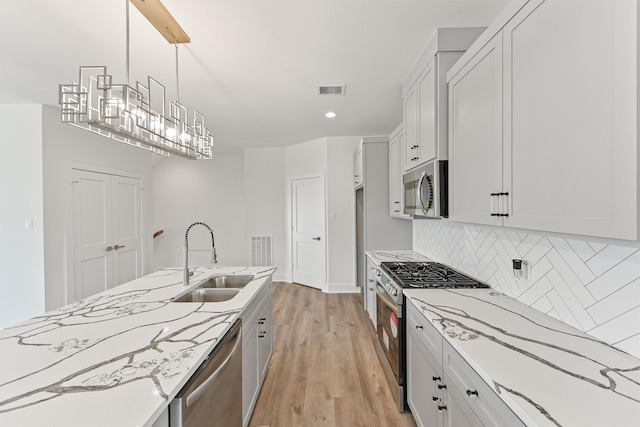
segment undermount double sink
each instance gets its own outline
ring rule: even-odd
[[[230,300],[234,297],[250,282],[254,279],[254,275],[219,275],[210,278],[203,282],[194,289],[183,294],[173,299],[172,302],[222,302]]]

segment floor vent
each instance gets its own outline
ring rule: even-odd
[[[259,267],[264,266],[273,266],[273,235],[251,235],[251,266],[255,266]]]
[[[340,85],[316,85],[317,91],[317,95],[321,96],[330,95],[345,95],[346,85],[344,84]]]

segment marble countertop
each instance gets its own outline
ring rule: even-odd
[[[380,263],[385,262],[418,262],[431,261],[430,259],[410,250],[376,250],[374,251],[367,251],[366,254],[376,265],[380,266]]]
[[[530,426],[590,426],[607,427],[640,426],[640,360],[530,307],[491,289],[456,289],[452,290],[405,290],[405,294],[453,347],[478,373],[520,419]]]
[[[191,280],[190,289],[215,274],[253,274],[255,278],[230,301],[214,303],[177,303],[169,300],[184,292],[181,269],[165,269],[82,300],[0,331],[0,426],[137,426],[148,426],[156,419],[238,317],[241,312],[273,274],[276,268],[254,267],[223,267],[219,268],[198,268]]]

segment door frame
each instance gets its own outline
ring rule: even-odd
[[[288,282],[292,282],[293,278],[293,258],[294,242],[292,230],[293,224],[293,213],[292,192],[293,181],[303,179],[316,178],[320,178],[323,186],[323,214],[325,231],[322,237],[324,240],[324,251],[325,259],[323,272],[324,278],[321,288],[321,292],[328,293],[328,265],[329,261],[328,252],[329,245],[328,230],[327,206],[328,202],[327,197],[327,189],[326,174],[324,170],[319,172],[292,176],[287,176],[287,189],[286,193],[287,213],[287,239],[288,243],[287,250],[287,271],[285,272]]]
[[[73,171],[78,170],[109,175],[116,175],[140,180],[140,207],[142,242],[142,275],[147,275],[147,256],[149,243],[146,234],[147,225],[145,220],[146,214],[145,204],[146,200],[145,196],[146,182],[145,175],[141,173],[75,161],[64,161],[64,208],[64,257],[65,305],[74,302],[75,288],[74,257],[74,250],[73,209]]]

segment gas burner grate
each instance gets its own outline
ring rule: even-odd
[[[472,278],[445,265],[434,262],[384,262],[380,264],[382,268],[390,276],[395,283],[401,287],[406,288],[408,287],[417,288],[489,288],[490,286]]]

